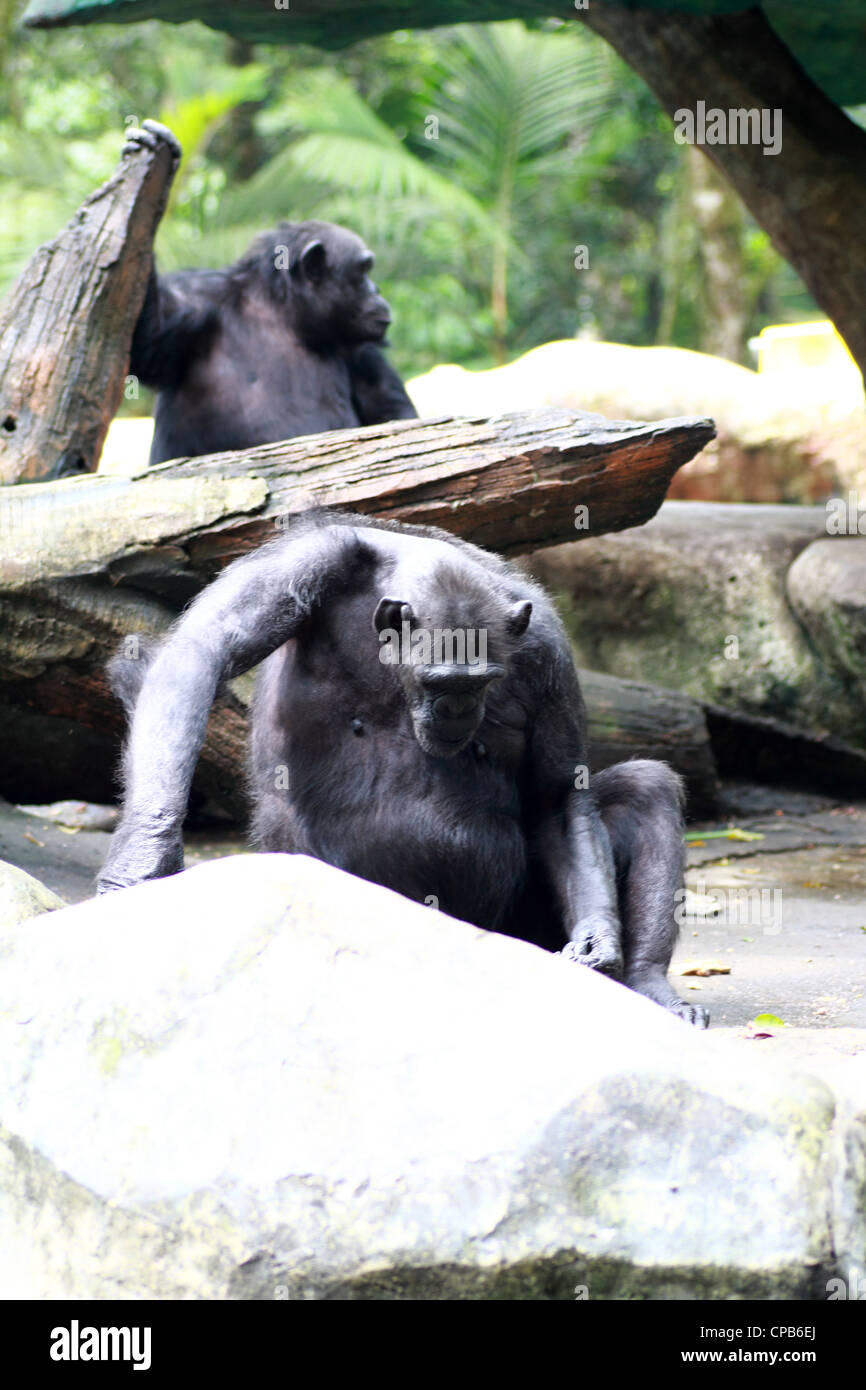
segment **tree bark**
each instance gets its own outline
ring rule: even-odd
[[[104,664],[122,637],[134,632],[159,633],[224,564],[278,534],[283,521],[314,504],[352,510],[387,519],[438,524],[461,536],[513,554],[569,538],[641,523],[658,509],[672,473],[714,434],[710,421],[679,420],[639,426],[555,409],[482,420],[434,422],[408,421],[319,435],[198,461],[164,464],[135,478],[96,476],[0,490],[0,741],[7,753],[0,793],[13,800],[83,795],[80,747],[87,747],[87,794],[111,795],[122,729],[121,711],[104,682]],[[245,706],[241,681],[215,709],[197,781],[198,793],[239,814]],[[575,530],[575,506],[587,506],[587,530]],[[31,768],[37,789],[27,787]]]
[[[516,554],[569,539],[594,536],[642,524],[657,512],[673,474],[715,435],[712,421],[683,418],[642,424],[546,408],[487,419],[405,421],[303,437],[233,453],[163,464],[131,478],[102,475],[0,491],[0,589],[10,593],[43,581],[98,575],[170,598],[195,592],[229,561],[271,538],[289,517],[315,506],[336,507],[389,519],[437,526],[503,553]]]
[[[173,174],[171,151],[162,142],[154,152],[144,148],[124,157],[114,175],[86,200],[60,234],[35,252],[0,310],[0,484],[96,469],[108,426],[120,403],[133,330],[143,301],[152,254],[152,242]]]
[[[706,145],[702,150],[717,165],[841,333],[862,372],[866,373],[866,216],[866,135],[806,74],[759,9],[712,16],[658,12],[597,3],[575,14],[608,42],[642,76],[670,115],[704,101],[707,108],[782,110],[782,150],[766,156],[760,144]]]

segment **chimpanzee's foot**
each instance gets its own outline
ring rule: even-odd
[[[707,1029],[710,1018],[708,1011],[702,1005],[685,1002],[679,998],[668,981],[665,973],[658,968],[654,968],[641,972],[631,971],[626,977],[625,982],[628,987],[659,1004],[685,1021],[700,1029]]]
[[[709,1012],[704,1006],[688,1003],[677,998],[675,1002],[669,1006],[670,1010],[685,1021],[702,1030],[708,1028],[710,1020]]]
[[[571,933],[572,939],[559,953],[566,959],[574,961],[618,980],[622,979],[623,963],[619,924],[606,917],[584,918]]]

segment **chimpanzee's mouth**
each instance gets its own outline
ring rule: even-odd
[[[434,724],[419,727],[416,731],[416,736],[422,749],[432,756],[451,757],[457,754],[471,742],[475,732],[474,728],[450,735]]]

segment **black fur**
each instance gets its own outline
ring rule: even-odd
[[[399,377],[381,351],[390,318],[390,308],[368,275],[374,258],[358,236],[333,224],[310,221],[284,224],[256,239],[244,257],[226,270],[192,270],[159,277],[153,269],[132,343],[130,372],[158,392],[150,464],[174,458],[243,449],[293,436],[417,416]]]
[[[303,518],[287,535],[233,564],[187,611],[151,661],[136,704],[127,754],[127,803],[99,884],[102,892],[175,871],[183,865],[181,829],[191,778],[218,683],[262,661],[252,719],[251,781],[254,842],[263,849],[308,854],[481,926],[521,937],[612,975],[694,1023],[707,1024],[703,1009],[679,1001],[666,978],[675,939],[674,897],[683,873],[681,788],[664,763],[629,761],[581,782],[586,760],[584,709],[566,635],[546,594],[508,563],[437,530],[373,522],[357,516]],[[485,633],[485,662],[449,658],[423,649],[428,633],[468,628]],[[379,656],[399,627],[417,643],[398,664],[384,664]]]

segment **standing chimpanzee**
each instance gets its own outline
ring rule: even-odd
[[[247,448],[300,435],[418,416],[400,380],[381,350],[391,317],[389,306],[369,276],[375,258],[357,235],[328,222],[283,223],[256,239],[241,260],[224,270],[191,270],[159,277],[153,269],[132,342],[130,372],[158,392],[150,464],[170,459]],[[125,152],[166,139],[179,159],[180,151],[170,131],[149,120],[142,130],[129,130]]]
[[[632,760],[586,779],[585,713],[567,639],[547,595],[508,563],[436,529],[377,523],[363,517],[314,515],[301,519],[285,536],[236,561],[194,602],[165,639],[141,661],[118,656],[111,667],[114,685],[131,715],[124,813],[99,882],[103,892],[183,869],[182,821],[210,707],[220,685],[263,661],[252,715],[252,780],[255,840],[263,850],[305,853],[421,901],[433,898],[444,911],[478,925],[523,938],[611,975],[699,1026],[707,1026],[706,1011],[678,999],[666,977],[675,939],[674,906],[684,867],[679,779],[662,763]]]

